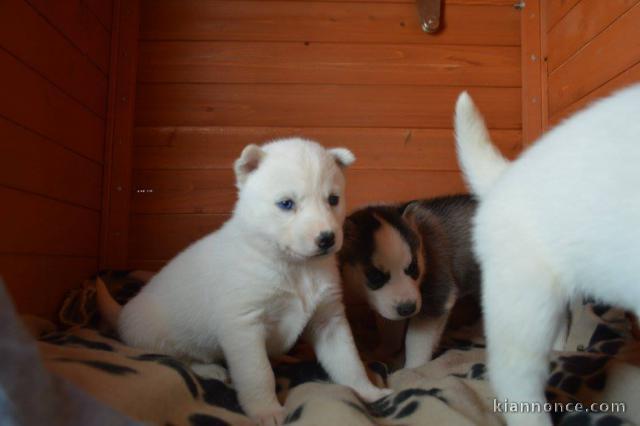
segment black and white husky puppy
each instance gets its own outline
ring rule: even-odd
[[[354,212],[346,219],[344,227],[344,244],[339,256],[342,278],[346,291],[367,302],[374,311],[388,321],[383,321],[381,341],[383,345],[394,340],[399,333],[404,333],[403,320],[411,318],[406,332],[405,343],[405,368],[414,368],[428,363],[438,344],[451,310],[458,298],[478,291],[480,279],[480,270],[472,252],[471,243],[471,221],[476,209],[476,200],[468,195],[456,195],[392,205],[373,205],[362,208]]]

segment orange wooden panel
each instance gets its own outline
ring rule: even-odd
[[[127,269],[131,269],[147,271],[157,272],[167,263],[169,259],[163,260],[134,259],[129,259],[127,265]]]
[[[483,46],[393,45],[266,42],[262,43],[237,42],[141,42],[138,81],[149,82],[230,83],[315,83],[356,84],[437,85],[519,87],[521,78],[520,67],[520,51],[518,47]]]
[[[63,91],[86,106],[101,117],[105,115],[107,80],[101,71],[81,52],[56,30],[28,4],[23,0],[7,0],[0,3],[0,46],[8,51],[59,87]]]
[[[346,146],[353,151],[357,159],[351,168],[444,170],[458,170],[452,129],[412,129],[390,128],[379,129],[361,128],[268,128],[259,127],[221,128],[200,127],[163,128],[135,128],[134,169],[229,169],[244,147],[251,143],[261,143],[281,137],[301,136],[321,142],[325,147]],[[493,130],[492,135],[495,142],[506,156],[513,159],[521,149],[521,133],[516,130]]]
[[[74,153],[0,117],[0,177],[0,184],[19,189],[40,194],[99,210],[101,202],[101,191],[102,167],[98,164]]]
[[[102,161],[103,154],[104,122],[76,101],[70,98],[50,83],[18,61],[12,56],[0,49],[0,67],[3,77],[0,81],[0,116],[3,116],[52,139],[61,144],[85,156],[97,161]]]
[[[523,143],[527,145],[535,141],[542,134],[543,124],[543,82],[542,39],[541,34],[542,26],[540,0],[527,0],[525,8],[522,12],[522,63],[522,121]]]
[[[136,124],[140,126],[252,126],[355,127],[426,127],[447,128],[451,127],[454,103],[462,89],[455,87],[379,86],[357,86],[274,84],[250,85],[240,84],[226,85],[201,84],[197,85],[181,84],[139,84],[136,102]],[[521,94],[519,88],[471,88],[469,91],[485,116],[490,127],[505,129],[519,129],[521,125]]]
[[[368,42],[399,43],[502,45],[519,46],[519,12],[512,7],[450,4],[446,7],[443,30],[434,35],[426,35],[420,28],[415,4],[378,2],[362,3],[301,1],[241,1],[145,0],[142,4],[141,38],[145,40],[216,40],[293,41]]]
[[[97,256],[98,247],[99,213],[93,210],[75,206],[29,193],[11,189],[0,185],[0,198],[2,205],[0,212],[0,253],[9,254],[48,254],[82,256]]]
[[[640,82],[640,62],[639,62],[602,86],[591,92],[586,96],[575,102],[555,115],[551,117],[551,123],[556,124],[562,119],[585,107],[592,102],[596,100],[609,95],[616,90],[620,89],[629,85]]]
[[[98,19],[81,0],[53,1],[47,0],[26,0],[48,20],[53,25],[69,39],[106,74],[108,70],[109,52],[109,44],[110,36],[108,30],[103,27]]]
[[[229,215],[215,214],[191,214],[187,215],[132,215],[129,242],[129,259],[162,260],[170,259],[193,242],[205,235],[216,230],[228,219]]]
[[[614,23],[591,41],[575,55],[549,75],[549,107],[550,115],[554,115],[635,64],[640,60],[640,2],[623,15]]]
[[[97,259],[88,257],[40,256],[28,256],[0,254],[0,274],[4,279],[11,295],[18,310],[21,314],[29,314],[51,319],[55,318],[65,296],[69,290],[80,286],[84,280],[90,278],[97,270]]]
[[[550,30],[553,26],[557,24],[559,20],[569,12],[575,5],[582,0],[543,0],[546,4],[547,8],[546,13],[546,27]]]
[[[568,12],[548,34],[548,62],[549,70],[553,71],[594,37],[607,27],[618,17],[639,1],[637,0],[583,0]]]
[[[445,0],[446,5],[458,4],[467,5],[487,5],[508,6],[513,7],[515,1],[511,0]],[[415,3],[415,0],[385,0],[385,2],[390,3]],[[371,3],[373,0],[330,0],[336,2],[360,2]],[[309,0],[288,0],[291,1],[297,1],[304,2]]]
[[[137,171],[134,175],[134,191],[132,195],[132,212],[137,213],[169,214],[178,213],[227,213],[231,211],[236,199],[236,191],[234,185],[234,178],[232,170],[171,170]],[[376,201],[399,201],[408,199],[464,191],[464,186],[457,172],[414,170],[381,170],[356,169],[348,171],[347,197],[350,207]]]
[[[139,2],[135,0],[116,0],[114,4],[114,16],[116,16],[112,32],[108,115],[106,136],[102,215],[100,235],[100,268],[121,268],[126,267],[131,184],[132,136],[134,109],[139,17]]]
[[[113,13],[113,0],[83,0],[87,7],[98,19],[105,27],[107,30],[111,30],[112,25]]]

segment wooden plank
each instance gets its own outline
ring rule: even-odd
[[[511,0],[446,0],[446,5],[450,5],[454,4],[459,5],[483,5],[506,6],[513,7],[515,1]],[[358,2],[371,3],[373,0],[328,0],[328,1],[337,3],[342,2]],[[385,2],[390,3],[409,3],[414,4],[416,0],[384,0]],[[287,0],[290,1],[294,1],[305,2],[309,0]]]
[[[53,320],[57,317],[57,313],[65,296],[69,290],[80,286],[83,281],[97,272],[97,259],[88,257],[36,256],[29,256],[0,254],[0,274],[5,281],[19,313],[34,315]]]
[[[527,145],[535,141],[542,134],[543,122],[542,74],[541,35],[541,10],[540,0],[528,0],[522,14],[522,73],[522,122],[523,144]]]
[[[100,210],[102,169],[100,165],[76,154],[35,134],[15,125],[0,117],[0,184],[85,206],[96,210]]]
[[[77,100],[103,118],[106,111],[106,103],[107,81],[101,71],[30,6],[22,0],[7,0],[0,3],[0,46],[34,69],[70,96]]]
[[[105,27],[106,29],[110,31],[112,27],[113,9],[113,0],[83,0],[83,2],[86,6],[98,19]]]
[[[113,15],[117,17],[112,30],[110,84],[103,186],[103,198],[100,237],[100,268],[121,268],[126,267],[130,206],[132,156],[132,135],[134,111],[139,17],[139,2],[135,0],[115,0]]]
[[[170,259],[193,242],[207,234],[216,230],[228,219],[229,215],[201,214],[177,215],[135,215],[131,216],[131,229],[128,248],[129,258],[134,259]]]
[[[461,90],[456,87],[379,86],[356,86],[277,84],[250,85],[240,84],[225,85],[203,84],[139,84],[136,103],[136,126],[286,126],[321,127],[411,127],[450,128],[455,101]],[[469,92],[485,116],[490,127],[500,129],[521,129],[521,92],[519,88],[470,88]]]
[[[0,67],[3,77],[0,81],[0,115],[48,137],[72,150],[101,163],[103,155],[104,124],[102,120],[90,112],[50,83],[18,61],[11,55],[0,49]]]
[[[561,120],[568,117],[577,111],[584,108],[589,104],[599,99],[609,95],[615,91],[632,84],[640,82],[640,62],[639,62],[611,80],[610,80],[604,85],[599,87],[584,97],[575,102],[555,115],[551,117],[551,124],[557,124]]]
[[[283,137],[300,136],[321,142],[325,146],[346,146],[353,151],[357,159],[351,168],[441,170],[457,170],[458,166],[453,137],[453,129],[409,129],[391,128],[381,129],[359,128],[265,128],[258,127],[225,128],[169,128],[136,128],[134,134],[134,169],[229,169],[243,148],[250,143],[260,143]],[[514,158],[521,149],[521,132],[516,130],[494,130],[492,135],[495,142],[507,157]]]
[[[553,71],[598,34],[606,28],[622,14],[632,7],[639,0],[611,0],[607,1],[595,0],[583,0],[569,11],[548,34],[548,64],[550,71]]]
[[[625,13],[614,23],[592,40],[577,54],[549,75],[549,110],[551,115],[557,115],[557,113],[586,95],[636,63],[640,60],[640,4],[638,3]]]
[[[130,269],[155,272],[159,271],[170,259],[159,260],[137,259],[129,259],[127,269]]]
[[[143,82],[204,83],[308,83],[343,84],[388,84],[437,86],[441,85],[470,86],[518,87],[521,83],[520,60],[520,49],[516,47],[480,46],[392,45],[267,42],[261,43],[236,42],[141,42],[138,81]]]
[[[446,8],[444,29],[435,35],[427,35],[420,29],[415,4],[377,2],[361,3],[307,1],[303,2],[279,1],[216,1],[176,0],[144,0],[142,4],[141,40],[221,40],[337,42],[451,44],[495,45],[519,46],[519,12],[511,7],[450,4]]]
[[[578,3],[582,0],[544,0],[547,5],[546,18],[546,26],[549,30],[553,28],[560,20],[564,16]]]
[[[137,171],[134,175],[134,190],[132,196],[132,213],[159,214],[212,213],[225,214],[231,211],[236,200],[236,192],[232,170],[217,170],[173,170]],[[457,172],[414,170],[385,170],[356,169],[348,171],[347,199],[351,206],[377,201],[396,201],[464,191],[464,187]]]
[[[55,27],[69,39],[81,52],[85,54],[106,74],[108,70],[110,33],[100,23],[96,17],[81,0],[54,1],[46,0],[26,0],[37,10]]]
[[[0,253],[9,254],[49,254],[93,257],[97,255],[99,222],[99,213],[85,208],[78,207],[32,194],[0,186],[0,196],[3,206],[0,210]]]

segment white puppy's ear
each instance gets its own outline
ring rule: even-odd
[[[257,169],[265,154],[264,150],[259,145],[251,144],[244,148],[239,158],[234,162],[234,169],[236,177],[236,185],[239,189],[244,183],[248,175]]]
[[[353,153],[349,149],[345,148],[332,148],[327,150],[334,158],[336,162],[341,168],[345,168],[353,163],[356,159]]]

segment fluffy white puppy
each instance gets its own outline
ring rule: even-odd
[[[500,401],[545,403],[544,389],[548,374],[548,356],[565,312],[566,302],[579,295],[590,295],[603,302],[620,306],[640,314],[640,87],[636,85],[592,105],[550,131],[512,163],[504,159],[491,143],[484,122],[466,93],[461,94],[457,104],[455,124],[459,160],[469,185],[480,200],[474,227],[474,248],[482,269],[482,292],[488,348],[489,376]],[[512,425],[551,425],[550,417],[544,413],[509,413],[506,420]]]
[[[354,161],[354,155],[346,148],[325,149],[315,142],[295,138],[276,141],[262,146],[248,145],[234,165],[239,193],[233,216],[219,230],[194,243],[171,261],[146,285],[140,293],[121,309],[101,288],[99,299],[102,311],[115,324],[121,337],[127,344],[161,352],[199,363],[211,363],[225,359],[242,406],[248,414],[260,424],[280,424],[283,418],[283,410],[276,397],[274,376],[268,357],[287,352],[304,331],[313,344],[320,362],[334,381],[351,387],[366,401],[377,400],[391,391],[375,387],[369,380],[358,354],[345,316],[339,274],[334,253],[342,246],[342,226],[345,214],[343,169]]]

